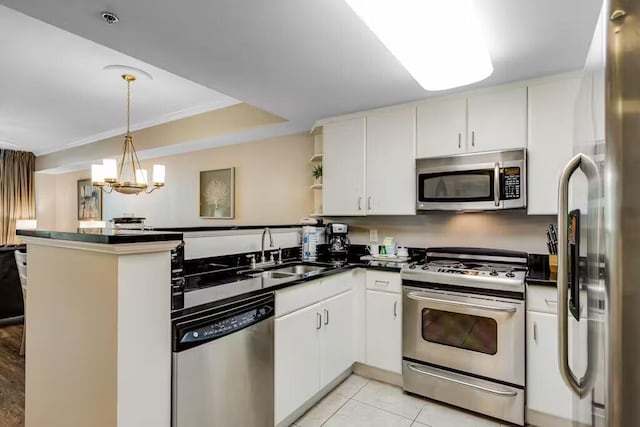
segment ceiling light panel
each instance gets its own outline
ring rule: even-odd
[[[470,84],[485,79],[492,74],[493,68],[488,50],[474,11],[473,0],[344,0],[425,90],[434,91],[449,89]]]

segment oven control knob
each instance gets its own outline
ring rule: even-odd
[[[409,268],[411,269],[415,269],[417,267],[414,263],[413,265],[410,265]]]
[[[489,273],[491,276],[498,276],[498,272],[495,269],[493,270]]]
[[[511,278],[515,277],[515,274],[512,272],[510,271],[506,273],[506,277]]]

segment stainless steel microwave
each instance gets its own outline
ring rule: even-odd
[[[416,187],[417,191],[416,204],[417,211],[444,210],[460,211],[469,210],[487,210],[522,209],[527,206],[526,174],[527,156],[526,149],[499,151],[467,154],[436,158],[416,159],[417,182]]]

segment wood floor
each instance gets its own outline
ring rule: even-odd
[[[0,427],[20,427],[24,426],[24,400],[25,366],[24,357],[19,355],[19,351],[22,337],[22,325],[10,326],[0,328]]]

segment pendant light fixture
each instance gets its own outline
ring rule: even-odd
[[[115,159],[104,159],[102,165],[98,164],[91,165],[92,184],[100,188],[106,193],[110,193],[114,190],[123,194],[138,194],[143,191],[149,193],[165,185],[165,169],[164,165],[153,165],[153,182],[151,186],[149,185],[147,172],[141,165],[134,147],[133,140],[130,130],[130,84],[137,79],[133,74],[123,74],[121,77],[127,82],[127,130],[125,135],[121,159],[119,167]]]

